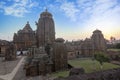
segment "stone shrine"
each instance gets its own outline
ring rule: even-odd
[[[47,42],[48,44],[48,42],[52,44],[55,40],[55,32],[54,21],[52,17],[52,14],[47,11],[47,8],[46,11],[41,13],[40,16],[40,17],[38,21],[37,23],[36,21],[37,28],[36,32],[37,40],[37,45],[38,47],[43,46],[47,45],[46,44]]]
[[[23,29],[18,31],[17,33],[14,33],[13,41],[15,45],[17,50],[24,50],[36,44],[35,30],[34,32],[30,26],[29,22],[27,22],[27,23]]]
[[[105,53],[106,49],[106,42],[102,33],[100,30],[96,30],[92,32],[94,33],[93,34],[91,38],[93,43],[94,49],[94,51],[104,51]]]
[[[11,42],[3,40],[0,40],[0,57],[4,57],[4,59],[9,61],[10,60],[15,60],[16,58],[16,50],[15,45]]]
[[[61,70],[63,70],[67,69],[67,52],[66,45],[64,43],[64,39],[60,38],[59,38],[55,40],[55,29],[54,22],[52,18],[52,14],[50,13],[49,13],[46,9],[44,13],[43,11],[40,15],[40,17],[38,21],[39,22],[36,22],[37,27],[36,34],[36,43],[38,43],[34,45],[29,48],[29,50],[28,54],[24,68],[26,71],[26,75],[28,76],[45,75],[49,73]]]
[[[44,47],[42,46],[38,48],[37,47],[33,47],[29,49],[28,57],[26,58],[26,62],[24,68],[26,71],[26,76],[34,76],[41,75],[45,75],[49,73],[61,70],[66,70],[68,68],[67,59],[67,52],[66,45],[64,43],[64,39],[60,38],[59,38],[57,39],[56,39],[54,43],[52,45],[48,44],[45,46]]]
[[[72,54],[68,54],[68,57],[74,56],[72,57],[75,58],[78,56],[81,57],[89,57],[93,56],[93,54],[97,51],[106,52],[106,48],[107,50],[106,46],[106,42],[104,37],[101,31],[99,30],[95,30],[95,32],[94,30],[91,38],[87,38],[84,40],[74,41],[70,42],[66,42],[67,48],[67,49],[71,50]]]
[[[31,54],[33,55],[29,55],[26,60],[26,62],[24,68],[26,71],[26,76],[33,76],[40,75],[44,75],[48,73],[51,73],[52,71],[52,65],[53,63],[50,57],[49,58],[49,54],[48,56],[47,53],[45,51],[44,47],[39,47],[41,48],[33,48],[29,49],[29,54],[33,53]]]

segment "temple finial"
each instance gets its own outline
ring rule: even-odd
[[[27,21],[27,24],[29,24],[29,21]]]
[[[48,9],[46,7],[45,12],[48,12]]]
[[[99,30],[97,27],[96,30]]]

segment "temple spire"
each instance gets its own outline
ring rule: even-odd
[[[29,24],[29,21],[27,21],[27,24]]]
[[[45,12],[48,12],[48,9],[46,7]]]

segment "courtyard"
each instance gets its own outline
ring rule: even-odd
[[[86,73],[90,73],[98,71],[101,71],[99,62],[95,60],[93,61],[92,59],[88,58],[80,58],[76,59],[70,60],[67,62],[73,66],[73,67],[78,68],[84,68]],[[109,63],[107,63],[107,62],[103,64],[103,70],[106,70],[116,68],[120,68],[120,66],[118,65],[113,64]],[[67,77],[69,75],[69,71],[61,71],[59,72],[53,73],[52,76],[63,77]]]

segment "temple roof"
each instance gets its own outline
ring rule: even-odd
[[[97,29],[94,31],[92,32],[94,33],[101,33],[101,31]]]
[[[52,17],[52,14],[49,12],[48,11],[47,9],[39,15],[42,17]]]
[[[63,42],[66,41],[62,38],[58,38],[54,41],[59,42]]]
[[[30,26],[29,22],[27,22],[27,23],[23,29],[22,32],[29,32],[33,31],[31,27]]]
[[[0,40],[0,45],[8,45],[10,43],[8,41],[4,40]]]

